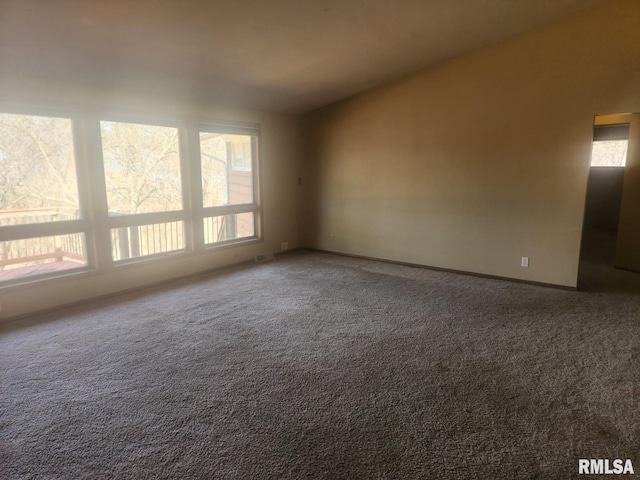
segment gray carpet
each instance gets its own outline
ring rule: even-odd
[[[640,474],[640,424],[638,414],[640,375],[640,297],[635,292],[571,292],[303,251],[281,257],[272,262],[233,269],[5,325],[0,336],[0,479],[546,479],[577,478],[578,458],[631,458]]]

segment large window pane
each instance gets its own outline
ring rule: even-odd
[[[0,113],[0,225],[12,225],[66,220],[79,218],[79,201],[73,141],[72,124],[70,119]]]
[[[111,230],[112,257],[114,261],[117,261],[176,251],[185,250],[184,226],[184,222],[179,221],[145,225],[117,228]]]
[[[108,206],[110,216],[143,213],[181,210],[183,208],[180,169],[178,132],[176,128],[136,124],[101,121],[101,131]]]
[[[213,244],[230,240],[251,237],[255,236],[255,222],[254,213],[248,211],[247,213],[224,215],[204,218],[205,244]]]
[[[253,203],[253,137],[249,135],[226,134],[207,132],[200,132],[202,175],[203,205],[207,207]]]
[[[83,233],[71,234],[0,242],[0,281],[8,281],[29,276],[41,275],[53,272],[73,269],[85,266],[87,262],[85,243],[85,237]]]

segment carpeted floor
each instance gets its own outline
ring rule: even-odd
[[[572,292],[439,272],[318,253],[299,252],[266,263],[248,266],[4,325],[0,339],[0,479],[577,479],[579,458],[631,458],[640,473],[640,307],[640,296],[633,290]]]

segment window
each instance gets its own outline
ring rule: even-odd
[[[205,246],[229,242],[240,239],[256,238],[258,206],[256,202],[256,171],[257,131],[250,129],[237,130],[210,126],[204,127],[200,134],[201,174],[202,182],[202,199],[205,215],[203,222]]]
[[[182,210],[182,193],[178,133],[178,128],[101,121],[102,146],[109,216],[156,212]]]
[[[177,128],[160,126],[100,121],[106,193],[109,217],[133,216],[143,214],[183,211],[181,169],[179,147],[179,132]],[[111,224],[118,227],[111,229],[111,246],[112,260],[116,261],[185,250],[185,234],[184,221],[154,222],[148,217],[122,219],[118,222],[112,219]],[[174,220],[170,216],[161,215],[152,217],[157,220]]]
[[[71,119],[5,114],[0,114],[0,225],[7,225],[59,221],[79,218],[79,201]]]
[[[0,113],[0,240],[0,281],[9,281],[31,276],[80,268],[87,266],[86,241],[81,212],[81,204],[78,186],[78,176],[74,146],[73,124],[72,119]],[[56,235],[46,235],[55,231]]]
[[[222,246],[258,240],[260,236],[260,212],[257,171],[258,127],[187,124],[159,125],[99,119],[89,115],[74,114],[74,118],[0,113],[0,287],[94,270],[103,271],[168,255],[192,255]]]
[[[591,164],[592,167],[624,167],[626,163],[629,129],[629,124],[624,125],[604,125],[595,127],[592,147]]]

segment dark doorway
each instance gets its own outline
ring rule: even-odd
[[[578,281],[578,288],[582,290],[609,290],[629,287],[640,288],[640,281],[637,275],[614,268],[617,235],[619,226],[629,134],[629,115],[596,116],[594,127],[590,169],[587,190]]]

